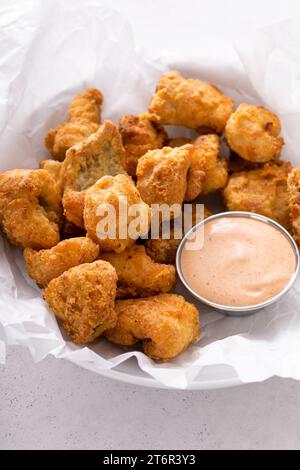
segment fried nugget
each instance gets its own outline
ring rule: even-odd
[[[247,211],[257,213],[268,217],[275,220],[288,229],[290,228],[289,211],[288,205],[289,199],[287,188],[287,178],[292,168],[290,162],[279,162],[276,164],[266,164],[261,168],[247,172],[234,173],[230,176],[228,184],[224,191],[224,197],[228,210],[235,211]]]
[[[151,211],[148,205],[143,202],[139,193],[131,177],[120,174],[116,176],[104,176],[99,180],[90,188],[86,192],[84,212],[84,222],[86,230],[90,238],[100,245],[100,249],[104,251],[113,251],[120,253],[133,244],[138,237],[148,233],[151,216]],[[131,227],[137,217],[139,221],[136,227]],[[134,205],[137,210],[136,214],[131,213]]]
[[[64,189],[63,199],[64,215],[71,222],[80,227],[83,227],[83,211],[84,207],[85,191],[104,175],[115,175],[125,173],[121,162],[124,157],[125,152],[122,144],[121,137],[115,125],[110,121],[105,121],[98,131],[89,137],[84,141],[68,150],[63,165]]]
[[[263,163],[279,158],[284,141],[279,135],[281,131],[281,126],[279,118],[271,111],[261,106],[256,106],[248,104],[241,104],[235,112],[231,116],[226,124],[225,135],[229,147],[241,157],[252,162],[259,162]]]
[[[139,158],[144,155],[147,151],[162,148],[167,139],[167,135],[163,128],[144,116],[125,115],[120,118],[119,129],[125,150],[125,154],[123,160],[123,165],[128,174],[135,177],[136,172],[136,168]]]
[[[114,328],[105,332],[105,337],[110,341],[117,344],[128,346],[136,344],[140,340],[142,341],[144,353],[154,360],[162,360],[167,361],[177,356],[189,347],[188,346],[199,338],[200,332],[199,314],[195,306],[187,302],[182,296],[174,294],[162,294],[155,296],[143,299],[127,300],[121,300],[116,302],[117,324]]]
[[[184,146],[175,148],[165,147],[159,150],[150,151],[140,158],[137,167],[137,187],[143,200],[150,205],[153,204],[166,204],[170,206],[174,204],[182,204],[184,200],[191,200],[198,196],[201,192],[202,188],[202,184],[205,178],[205,173],[200,162],[191,157],[191,151],[193,147],[189,145]]]
[[[63,321],[63,325],[65,329],[75,343],[80,344],[90,343],[102,334],[105,330],[113,328],[116,324],[117,320],[117,316],[114,308],[114,304],[116,293],[117,276],[115,270],[109,263],[100,260],[92,263],[86,263],[71,268],[55,279],[51,280],[44,292],[44,299],[57,317]]]
[[[193,141],[192,159],[194,159],[196,165],[204,170],[205,174],[205,178],[202,187],[201,194],[205,195],[224,188],[226,185],[228,178],[228,171],[226,158],[218,157],[220,150],[220,141],[218,136],[214,134],[209,134],[200,136]]]
[[[70,104],[68,114],[68,122],[62,124],[48,132],[45,138],[45,146],[51,151],[53,158],[54,158],[60,161],[64,160],[66,151],[72,146],[81,142],[90,135],[95,132],[96,132],[100,124],[100,107],[103,101],[103,96],[101,92],[95,88],[91,88],[74,97]]]
[[[289,205],[290,217],[292,228],[292,232],[295,240],[300,247],[300,168],[294,168],[288,176],[288,183]]]
[[[185,79],[179,72],[171,71],[162,76],[157,86],[150,105],[148,109],[150,119],[162,125],[177,125],[195,129],[205,127],[220,133],[224,130],[226,124],[233,110],[234,104],[232,100],[224,95],[213,85],[192,79]]]
[[[145,243],[146,251],[149,256],[157,263],[171,264],[175,264],[177,250],[182,238],[175,238],[174,224],[170,229],[170,237],[167,239],[163,237],[163,227],[161,226],[159,238],[155,239],[147,239]],[[191,227],[187,227],[186,231],[182,225],[182,235],[191,228],[203,219],[197,213],[196,204],[191,204],[192,212],[192,223]],[[204,219],[212,215],[210,211],[204,206]]]
[[[43,250],[37,251],[27,247],[24,251],[24,255],[27,271],[30,277],[36,281],[39,286],[43,288],[46,287],[51,280],[58,277],[70,268],[78,265],[95,261],[99,255],[99,246],[87,237],[80,237],[62,241],[52,248],[47,250]]]
[[[56,160],[51,159],[47,159],[42,161],[41,161],[39,165],[40,169],[46,170],[53,178],[55,180],[60,193],[62,193],[63,189],[63,167],[62,162],[60,162]]]
[[[46,170],[23,170],[17,169],[0,174],[0,225],[11,243],[24,248],[28,247],[33,249],[50,248],[58,243],[60,239],[59,230],[62,219],[60,194],[55,181]]]
[[[210,134],[204,134],[193,140],[184,138],[170,139],[168,144],[172,147],[179,147],[188,143],[193,144],[193,149],[191,152],[191,157],[192,163],[191,168],[195,167],[198,170],[190,172],[190,179],[185,197],[187,201],[193,200],[198,194],[199,180],[201,180],[201,194],[205,195],[216,191],[225,187],[228,179],[228,168],[227,159],[218,156],[220,151],[220,138],[215,134],[208,133]],[[193,181],[196,181],[196,192],[193,191]],[[202,177],[205,172],[205,178]]]
[[[169,292],[175,287],[176,281],[176,272],[173,266],[163,264],[155,263],[147,254],[144,246],[135,244],[121,253],[103,253],[102,258],[112,264],[116,270],[118,278],[117,291],[117,298],[126,298],[145,297],[160,293]]]

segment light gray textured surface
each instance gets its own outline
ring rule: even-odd
[[[28,352],[20,348],[10,348],[6,366],[0,366],[0,449],[151,449],[167,449],[171,450],[198,449],[300,449],[300,383],[289,380],[274,379],[262,384],[253,384],[232,389],[198,392],[167,391],[135,387],[106,379],[66,362],[48,358],[39,364],[33,364]]]

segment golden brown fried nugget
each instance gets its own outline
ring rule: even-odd
[[[35,280],[40,287],[45,287],[53,279],[59,276],[70,268],[78,265],[95,261],[99,255],[99,246],[87,237],[79,237],[62,241],[52,248],[47,250],[43,250],[37,251],[27,247],[24,251],[24,255],[27,271],[30,277]]]
[[[60,239],[59,233],[62,217],[61,211],[60,194],[56,184],[54,180],[46,170],[12,170],[4,173],[0,174],[0,225],[11,243],[24,248],[28,247],[33,249],[50,248],[58,243]]]
[[[294,238],[298,245],[300,245],[300,169],[295,167],[290,173],[288,177],[288,182],[289,204],[290,218],[292,227],[292,231]]]
[[[192,200],[200,194],[205,176],[202,166],[198,164],[197,160],[191,159],[191,151],[193,147],[189,145],[184,146],[175,148],[165,147],[159,150],[150,151],[139,159],[137,170],[137,187],[143,200],[150,205],[153,204],[166,204],[170,205],[177,204],[182,204],[184,200]]]
[[[284,141],[279,135],[281,131],[281,126],[279,118],[271,111],[261,106],[255,106],[248,104],[241,104],[235,112],[231,116],[226,124],[225,135],[229,147],[241,157],[252,162],[259,162],[264,163],[279,157]]]
[[[117,276],[115,270],[109,263],[100,260],[92,263],[83,264],[71,268],[58,277],[52,280],[44,291],[44,299],[57,317],[63,321],[63,326],[75,343],[82,344],[91,342],[101,335],[106,330],[112,328],[116,325],[117,317],[114,308],[114,302],[116,294],[116,290]]]
[[[220,141],[218,136],[214,134],[209,134],[207,135],[203,135],[197,138],[193,142],[193,146],[192,157],[198,167],[202,167],[205,173],[205,178],[202,187],[201,193],[205,195],[216,191],[225,187],[228,179],[228,172],[226,158],[218,157],[220,150]]]
[[[232,100],[224,95],[213,85],[192,79],[185,79],[179,72],[171,71],[162,76],[157,86],[150,105],[148,109],[150,118],[157,123],[164,125],[179,125],[194,129],[206,127],[219,133],[223,131],[228,120],[233,110],[234,104]]]
[[[139,236],[148,233],[151,216],[151,211],[148,205],[143,202],[139,193],[131,177],[120,174],[114,177],[112,176],[105,176],[100,179],[86,192],[84,212],[84,221],[85,227],[90,238],[100,245],[100,249],[104,251],[113,251],[120,253],[133,244]],[[129,229],[136,217],[140,219],[135,231],[129,233]],[[110,225],[115,222],[115,232],[110,234],[106,224],[109,219]],[[130,213],[131,209],[135,204],[138,210],[136,214]],[[114,213],[109,212],[111,208],[114,209]],[[121,227],[120,224],[120,211],[121,213]],[[124,215],[128,215],[124,221]],[[140,234],[136,234],[139,230]]]
[[[85,191],[104,175],[115,175],[125,173],[121,163],[125,152],[122,144],[121,137],[116,126],[110,121],[105,121],[98,131],[89,137],[83,142],[75,146],[68,150],[63,164],[64,186],[63,204],[65,217],[71,222],[80,227],[83,227],[83,215]]]
[[[157,263],[174,264],[176,259],[176,254],[177,250],[182,238],[175,238],[174,227],[170,227],[170,235],[169,239],[164,239],[161,233],[159,238],[155,239],[150,239],[146,240],[145,245],[147,254]],[[196,225],[196,224],[202,220],[202,217],[197,216],[196,204],[191,204],[192,210],[192,226]],[[212,215],[210,211],[206,208],[204,208],[204,219]],[[184,234],[184,227],[182,227],[182,234]]]
[[[176,281],[176,272],[174,266],[156,263],[147,255],[144,246],[135,244],[121,253],[103,253],[102,258],[112,264],[116,270],[118,278],[117,291],[117,298],[126,298],[145,297],[163,292],[169,292],[175,287]]]
[[[261,214],[275,220],[285,227],[289,229],[290,225],[288,203],[289,197],[287,189],[287,177],[292,168],[289,162],[279,162],[276,164],[266,164],[261,168],[247,172],[234,173],[230,176],[228,184],[224,191],[224,197],[228,210],[237,211],[247,211]]]
[[[74,97],[69,107],[68,116],[68,122],[62,124],[48,132],[45,139],[45,146],[50,149],[53,157],[60,161],[64,160],[66,151],[72,146],[81,142],[86,138],[97,130],[100,124],[100,107],[103,101],[103,96],[101,92],[95,88],[91,88]]]
[[[123,161],[123,165],[128,174],[132,176],[136,175],[136,168],[139,158],[144,155],[147,151],[155,149],[162,148],[167,138],[167,135],[163,128],[153,122],[145,116],[124,115],[120,118],[119,129],[125,150],[125,153]]]
[[[40,169],[46,170],[52,176],[55,181],[60,192],[61,194],[63,190],[63,167],[62,162],[60,162],[56,160],[51,159],[47,159],[42,161],[41,161],[39,165]]]
[[[117,325],[111,330],[106,331],[105,335],[108,340],[114,343],[127,346],[135,344],[140,340],[142,341],[144,353],[155,360],[162,360],[167,361],[175,357],[187,349],[189,345],[198,339],[200,335],[199,313],[194,305],[189,303],[181,296],[173,294],[161,294],[156,296],[150,297],[144,299],[126,300],[117,301],[115,310],[118,318]]]

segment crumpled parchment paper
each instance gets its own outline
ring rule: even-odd
[[[130,26],[122,16],[101,6],[95,1],[86,1],[83,9],[81,1],[37,1],[16,2],[0,8],[0,171],[15,168],[36,168],[39,161],[47,156],[43,141],[46,130],[64,120],[68,103],[74,94],[89,86],[100,87],[105,97],[103,116],[117,122],[118,117],[125,113],[140,113],[146,109],[150,96],[162,72],[169,69],[178,69],[185,75],[213,82],[240,103],[244,101],[264,105],[274,110],[281,117],[286,144],[282,157],[300,165],[300,51],[300,24],[289,21],[245,34],[231,44],[217,37],[206,42],[193,40],[194,47],[173,51],[163,51],[155,61],[136,49]],[[261,381],[275,375],[300,379],[300,282],[278,303],[252,316],[241,318],[225,317],[200,304],[203,339],[171,363],[161,364],[155,363],[139,351],[125,351],[101,339],[90,348],[80,348],[68,341],[53,315],[42,300],[41,292],[26,275],[21,251],[9,246],[5,239],[0,239],[0,362],[4,362],[6,345],[16,344],[28,347],[34,360],[39,361],[49,354],[69,360],[96,373],[113,368],[135,355],[137,366],[167,387],[188,388],[204,366],[230,365],[242,382]],[[180,286],[177,290],[191,300]]]

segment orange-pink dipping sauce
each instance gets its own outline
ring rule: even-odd
[[[275,227],[260,220],[242,217],[228,217],[211,220],[197,230],[204,230],[204,242],[202,247],[195,250],[190,250],[193,240],[186,242],[181,253],[181,265],[182,273],[186,281],[195,292],[210,301],[221,305],[233,307],[253,306],[277,296],[287,286],[295,271],[297,261],[292,245],[282,232]]]

